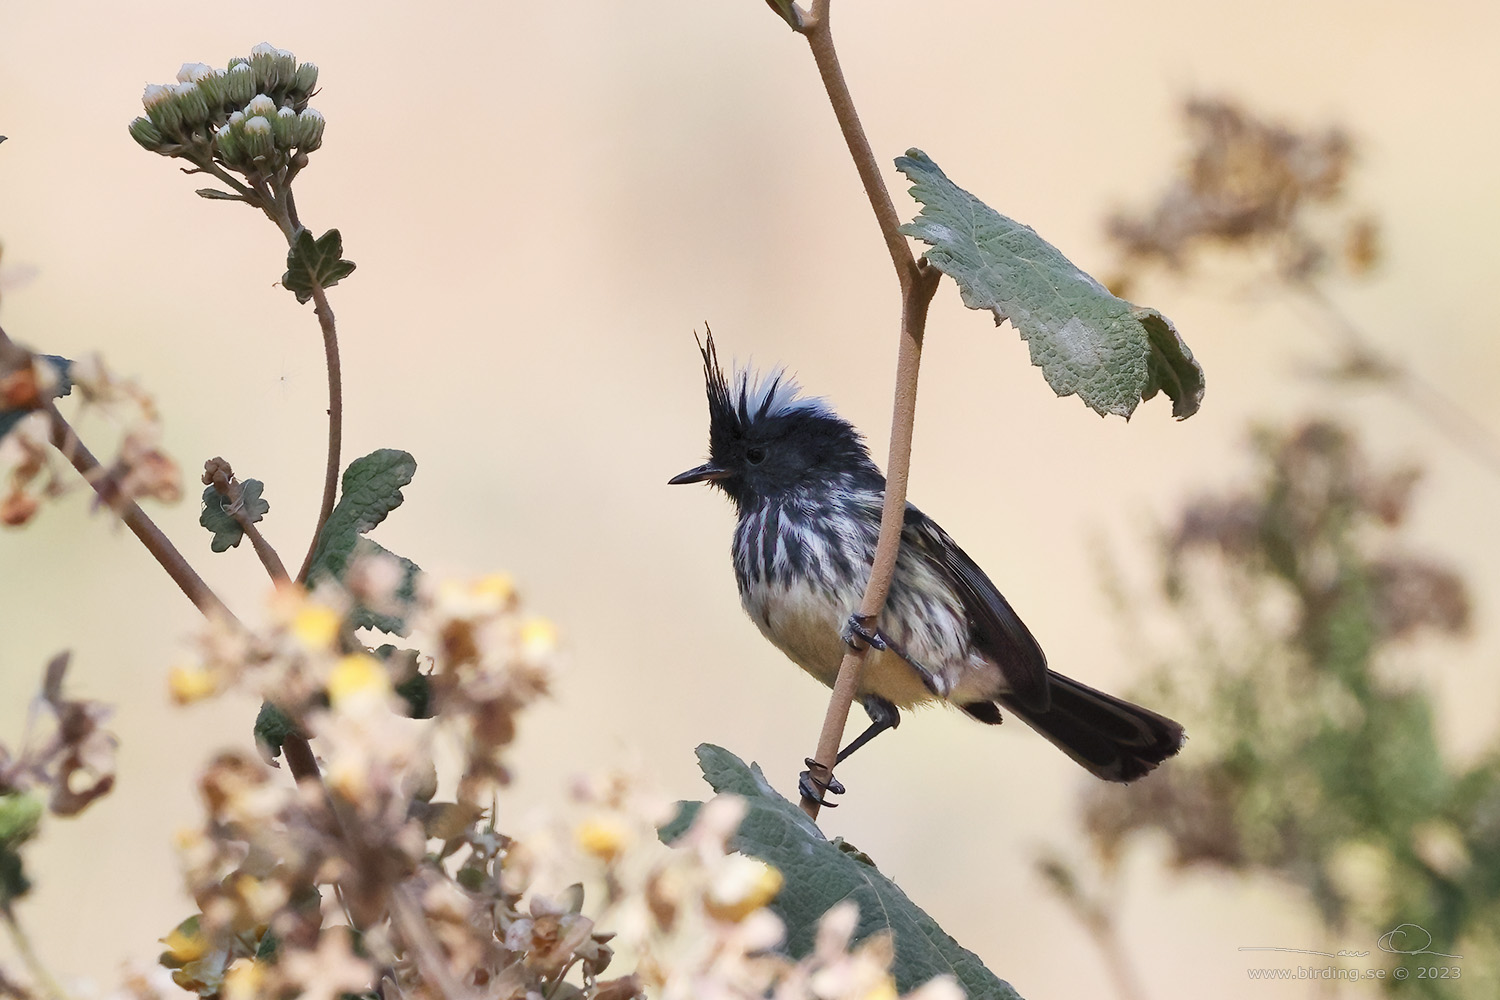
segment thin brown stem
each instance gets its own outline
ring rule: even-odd
[[[245,535],[249,538],[257,555],[273,581],[279,585],[290,579],[277,553],[261,533],[243,503],[243,486],[235,476],[229,462],[217,457],[205,463],[204,484],[211,485],[226,504],[223,508],[240,526]]]
[[[297,582],[305,582],[323,529],[334,508],[339,480],[342,427],[342,398],[340,357],[334,316],[323,289],[315,283],[312,289],[316,312],[323,334],[329,390],[329,417],[327,454],[323,497],[318,518],[308,550],[297,576]]]
[[[287,736],[283,743],[282,748],[289,770],[295,781],[299,782],[308,777],[321,782],[321,774],[308,738],[299,732],[293,732]]]
[[[250,540],[257,555],[273,581],[278,584],[289,582],[290,578],[278,555],[256,526],[242,510],[232,514],[241,525],[246,535]]]
[[[804,22],[802,32],[806,37],[836,118],[870,203],[905,296],[916,275],[916,264],[906,239],[899,231],[900,221],[858,114],[841,68],[830,29],[830,0],[816,0]]]
[[[50,440],[95,491],[102,503],[114,510],[195,606],[208,617],[236,618],[136,502],[118,494],[115,484],[92,453],[84,446],[73,429],[53,404],[49,402],[44,409],[51,421]]]
[[[942,275],[915,259],[905,238],[899,232],[899,219],[858,116],[838,60],[829,25],[830,0],[815,0],[802,28],[897,273],[902,298],[901,327],[886,486],[879,538],[860,613],[873,619],[883,610],[896,565],[905,513],[921,349],[929,303]],[[826,788],[858,685],[866,649],[851,649],[842,660],[810,772],[815,783]],[[817,819],[819,802],[805,796],[800,805],[810,818]]]

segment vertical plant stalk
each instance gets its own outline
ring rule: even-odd
[[[324,490],[319,514],[307,553],[296,578],[299,583],[305,582],[323,529],[335,506],[340,471],[342,426],[342,406],[341,367],[335,319],[324,290],[314,283],[313,290],[315,310],[323,335],[329,391],[327,460],[326,458]]]
[[[905,238],[899,231],[900,221],[859,118],[840,66],[829,26],[830,0],[816,0],[798,29],[807,39],[835,115],[872,208],[898,278],[902,301],[899,348],[886,486],[878,543],[859,613],[873,620],[884,608],[897,562],[905,511],[921,350],[928,308],[942,274],[914,257]],[[861,648],[848,651],[841,663],[810,770],[813,781],[826,789],[868,650]],[[815,821],[820,808],[817,801],[803,796],[800,807]]]
[[[309,546],[296,578],[297,583],[305,583],[323,529],[335,506],[340,471],[342,428],[342,399],[341,366],[335,318],[324,289],[314,280],[312,286],[314,309],[323,336],[329,396],[329,426],[324,488],[319,514]],[[268,189],[261,189],[262,209],[282,232],[290,247],[294,245],[302,226],[290,187],[284,182],[278,189],[283,195],[279,198]]]

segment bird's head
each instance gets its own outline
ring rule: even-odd
[[[800,396],[798,383],[781,368],[762,374],[739,368],[731,381],[720,368],[711,333],[700,349],[703,357],[710,420],[709,462],[669,479],[670,484],[708,482],[722,489],[741,510],[800,490],[880,488],[880,476],[859,433],[820,398]]]

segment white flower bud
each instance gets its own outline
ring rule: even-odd
[[[286,150],[296,145],[300,132],[297,112],[288,107],[281,107],[271,120],[276,144],[279,148]]]
[[[132,138],[145,149],[156,152],[162,144],[163,138],[159,129],[148,118],[138,117],[130,124],[129,129]]]
[[[153,85],[146,88],[143,98],[143,105],[150,120],[160,129],[164,136],[171,137],[180,131],[183,124],[182,110],[175,98],[172,86]]]
[[[294,85],[298,67],[295,56],[289,51],[282,49],[277,49],[274,54],[278,86],[289,87]]]
[[[265,92],[257,95],[245,106],[244,110],[246,117],[263,117],[268,119],[276,114],[277,106],[273,99],[265,94]]]
[[[212,116],[218,116],[226,102],[226,92],[225,73],[215,68],[195,81],[202,93]]]
[[[242,161],[244,153],[243,143],[240,136],[232,125],[226,124],[217,130],[214,136],[214,143],[215,153],[219,159],[227,165],[233,166],[237,165]]]
[[[243,137],[248,158],[252,161],[271,158],[275,151],[275,146],[272,125],[266,117],[254,116],[246,119],[243,129]]]
[[[325,124],[325,119],[316,109],[306,108],[298,116],[298,122],[297,147],[304,152],[311,152],[320,147],[322,140]]]
[[[203,93],[195,83],[183,82],[172,86],[173,99],[181,113],[185,122],[191,125],[202,124],[209,119],[209,108]]]
[[[203,63],[184,63],[176,76],[177,82],[196,83],[204,77],[216,72],[213,68]]]
[[[243,106],[256,94],[254,73],[248,62],[240,62],[232,65],[226,72],[224,78],[224,91],[225,103],[236,106]]]
[[[309,94],[315,89],[319,71],[316,64],[309,62],[301,64],[297,69],[292,85],[293,89],[304,95]]]
[[[250,64],[254,72],[257,87],[263,93],[273,91],[284,82],[279,78],[277,49],[268,43],[260,43],[251,50]]]

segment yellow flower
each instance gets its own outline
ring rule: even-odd
[[[584,821],[575,829],[575,838],[580,848],[587,853],[606,861],[614,859],[627,847],[631,839],[629,829],[617,818],[601,815]]]
[[[492,617],[500,613],[514,602],[516,595],[514,583],[507,574],[491,574],[469,582],[453,580],[443,581],[438,588],[437,605],[441,616],[469,620]]]
[[[169,691],[172,698],[178,705],[184,705],[215,695],[218,690],[218,682],[214,671],[200,667],[177,665],[170,670],[168,680]]]
[[[475,594],[492,600],[497,607],[502,607],[510,602],[515,596],[515,587],[512,578],[506,574],[491,574],[481,578],[474,583],[472,588]]]
[[[732,922],[739,922],[774,899],[782,887],[784,879],[779,870],[758,859],[743,855],[735,854],[726,857],[710,884],[704,898],[705,908],[715,918]]]
[[[345,655],[334,666],[329,676],[327,690],[330,701],[335,708],[352,697],[373,695],[381,698],[391,692],[390,678],[383,664],[374,657],[364,653]]]
[[[291,626],[292,634],[307,648],[314,651],[325,650],[331,647],[339,634],[341,619],[337,612],[326,606],[307,604],[297,611]]]
[[[522,625],[520,632],[520,641],[525,653],[531,656],[545,656],[555,651],[558,639],[557,629],[550,621],[540,618],[533,618]]]
[[[255,1000],[261,995],[265,977],[265,973],[263,967],[250,958],[240,958],[230,965],[223,978],[220,996],[225,1000]]]

